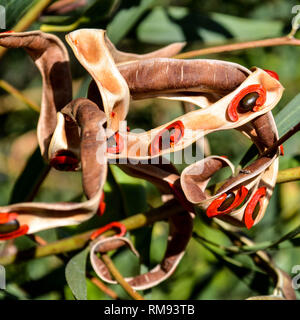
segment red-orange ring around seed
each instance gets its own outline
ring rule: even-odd
[[[58,170],[69,171],[74,171],[78,166],[79,161],[75,155],[70,151],[68,150],[59,150],[50,161],[50,166],[51,166]]]
[[[279,78],[278,74],[274,71],[266,69],[262,69],[269,74],[271,76],[277,80],[279,80]]]
[[[27,233],[29,229],[28,225],[24,224],[25,225],[20,226],[20,228],[15,231],[9,233],[1,234],[0,235],[0,240],[8,240],[16,238],[26,234]]]
[[[115,141],[116,145],[111,147],[107,147],[107,152],[113,154],[117,154],[122,153],[122,152],[124,148],[124,142],[123,137],[118,133],[120,132],[116,132],[113,136],[111,136],[108,140],[113,138]]]
[[[120,232],[114,236],[118,236],[121,237],[125,235],[127,231],[125,225],[119,222],[112,222],[102,227],[95,231],[94,231],[90,237],[91,240],[93,240],[95,239],[105,232],[113,228],[116,228],[120,230]]]
[[[257,92],[259,96],[256,101],[256,105],[254,107],[252,111],[253,112],[259,111],[261,106],[265,103],[266,99],[266,91],[265,89],[262,85],[258,84],[253,84],[255,85],[250,85],[242,89],[231,101],[227,109],[227,113],[228,117],[231,121],[235,122],[239,120],[237,109],[240,102],[246,95],[253,92]]]
[[[225,214],[229,213],[243,202],[248,193],[248,189],[246,187],[242,186],[241,187],[238,191],[232,204],[226,209],[222,211],[218,211],[218,209],[226,198],[227,197],[227,193],[222,194],[222,195],[213,201],[212,202],[209,206],[206,211],[207,216],[210,218],[216,216]]]
[[[162,135],[167,131],[174,129],[174,133],[170,135],[170,147],[171,147],[178,143],[180,139],[184,136],[184,127],[183,123],[179,120],[178,120],[166,127],[157,134],[153,140],[149,147],[149,151],[150,155],[155,155],[160,153],[161,149],[161,143]]]
[[[4,224],[12,220],[13,220],[17,219],[18,215],[19,214],[12,212],[8,212],[10,213],[0,213],[0,224]]]
[[[252,197],[247,206],[245,210],[244,217],[244,221],[247,228],[248,229],[249,229],[253,226],[254,222],[252,215],[258,202],[260,201],[260,205],[262,205],[261,198],[263,198],[266,194],[266,187],[262,187],[258,189],[257,189],[255,193]]]
[[[0,234],[0,240],[6,240],[13,239],[17,237],[21,236],[27,233],[29,229],[28,225],[25,224],[21,226],[16,230],[12,232],[3,234]],[[4,224],[10,221],[15,220],[17,219],[18,215],[17,213],[12,212],[10,213],[0,213],[0,224]]]

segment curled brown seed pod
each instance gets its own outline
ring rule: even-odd
[[[59,38],[53,35],[37,31],[29,31],[31,32],[11,33],[0,33],[0,45],[9,48],[24,48],[30,56],[38,68],[42,76],[43,86],[41,108],[37,131],[39,143],[42,155],[47,159],[47,154],[49,143],[56,125],[56,113],[62,109],[72,98],[72,88],[71,75],[69,65],[69,58],[68,53],[64,45]]]

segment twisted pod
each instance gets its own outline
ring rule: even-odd
[[[206,189],[211,176],[224,167],[229,166],[234,173],[234,167],[228,159],[218,156],[208,157],[187,167],[180,175],[172,165],[156,164],[123,164],[118,166],[127,173],[148,180],[157,186],[165,198],[175,198],[182,206],[182,212],[169,218],[170,229],[167,248],[163,261],[150,272],[127,279],[134,289],[144,289],[152,287],[171,276],[183,255],[192,232],[195,205],[203,209],[209,217],[217,217],[235,225],[251,227],[263,217],[277,178],[279,150],[267,154],[263,153],[278,140],[278,133],[271,111],[281,98],[283,88],[274,73],[257,68],[250,70],[238,64],[215,60],[180,60],[169,58],[181,50],[184,44],[177,43],[144,55],[125,53],[117,50],[107,37],[104,30],[90,29],[81,29],[67,34],[66,39],[78,60],[93,78],[86,97],[72,100],[71,81],[68,53],[62,42],[57,37],[37,31],[18,33],[0,33],[0,45],[13,48],[25,48],[41,72],[43,83],[43,92],[38,130],[38,139],[43,157],[56,169],[65,171],[82,170],[82,186],[88,200],[80,203],[20,203],[0,208],[0,240],[11,239],[23,234],[60,226],[81,223],[97,213],[106,176],[107,160],[126,158],[141,161],[161,157],[165,154],[183,149],[211,132],[236,129],[253,141],[258,148],[261,155],[235,176],[228,178],[215,194],[209,196]],[[190,102],[199,108],[145,133],[121,132],[119,123],[125,119],[129,109],[130,100],[148,98],[166,99]],[[90,255],[92,264],[96,272],[103,280],[113,283],[110,275],[98,254],[126,245],[137,254],[130,240],[122,236],[104,238],[100,237],[93,241]]]

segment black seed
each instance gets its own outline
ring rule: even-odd
[[[18,230],[20,226],[17,220],[12,220],[4,224],[0,224],[0,234],[4,234],[12,232]]]
[[[259,96],[260,95],[256,92],[251,92],[244,96],[239,103],[238,107],[238,111],[241,113],[251,111],[255,105],[257,100]]]
[[[223,201],[221,205],[218,209],[218,211],[223,211],[230,207],[230,205],[234,202],[235,198],[235,194],[233,192],[229,192],[226,197],[224,201]]]

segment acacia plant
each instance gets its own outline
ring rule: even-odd
[[[118,8],[115,1],[107,1],[107,14],[115,17],[106,28],[106,16],[103,22],[95,21],[91,11],[100,6],[100,1],[95,1],[92,6],[74,1],[70,7],[62,0],[48,6],[51,1],[37,1],[13,29],[0,34],[1,54],[22,48],[31,59],[39,71],[42,79],[42,96],[39,105],[2,79],[1,87],[38,112],[36,131],[38,145],[14,185],[10,202],[0,207],[0,239],[3,243],[0,256],[0,264],[9,267],[9,281],[14,283],[15,270],[40,259],[55,259],[52,263],[65,272],[65,280],[76,299],[87,299],[93,284],[101,292],[102,298],[127,297],[121,289],[134,299],[143,299],[158,288],[180,284],[180,279],[198,279],[198,269],[192,261],[202,257],[191,243],[193,239],[214,256],[217,262],[215,269],[225,266],[252,289],[247,296],[239,298],[260,299],[296,299],[290,272],[274,261],[269,251],[287,242],[298,245],[299,225],[276,238],[267,238],[258,242],[251,239],[251,234],[270,213],[269,206],[276,184],[298,180],[300,176],[300,168],[288,168],[279,172],[279,160],[284,154],[283,144],[300,129],[298,98],[287,104],[274,118],[273,113],[283,97],[284,87],[277,73],[262,66],[251,66],[226,59],[194,58],[206,54],[221,53],[250,48],[282,46],[298,46],[300,41],[294,37],[299,25],[295,19],[288,36],[230,44],[180,53],[188,42],[176,42],[145,53],[122,51],[115,47],[117,40],[110,31],[122,13],[122,6]],[[165,119],[143,131],[139,130],[138,109],[149,101],[153,102],[152,108],[157,116],[169,104],[180,106],[181,114]],[[42,197],[41,189],[50,175],[57,187],[68,174],[82,191],[74,198],[55,197],[52,201]],[[39,30],[24,31],[42,13],[40,20],[49,13],[59,18],[65,12],[74,13],[75,21],[68,25],[42,24]],[[238,141],[252,147],[237,161],[224,151],[234,148]],[[72,77],[81,64],[84,80],[80,90],[74,95],[72,90],[76,81]],[[142,1],[139,7],[141,18],[144,12],[160,9],[150,1]],[[163,226],[160,232],[168,234],[166,243],[158,245],[154,225]],[[211,136],[222,137],[214,156],[210,152]],[[48,31],[65,31],[65,39]],[[196,285],[188,290],[192,299],[197,289]],[[157,248],[156,258],[151,260],[151,248]],[[133,208],[136,203],[141,203],[140,213]],[[192,274],[186,275],[176,269],[180,267]],[[139,187],[133,191],[127,186],[131,184]],[[189,260],[183,255],[191,250]],[[280,224],[281,215],[275,220]]]

